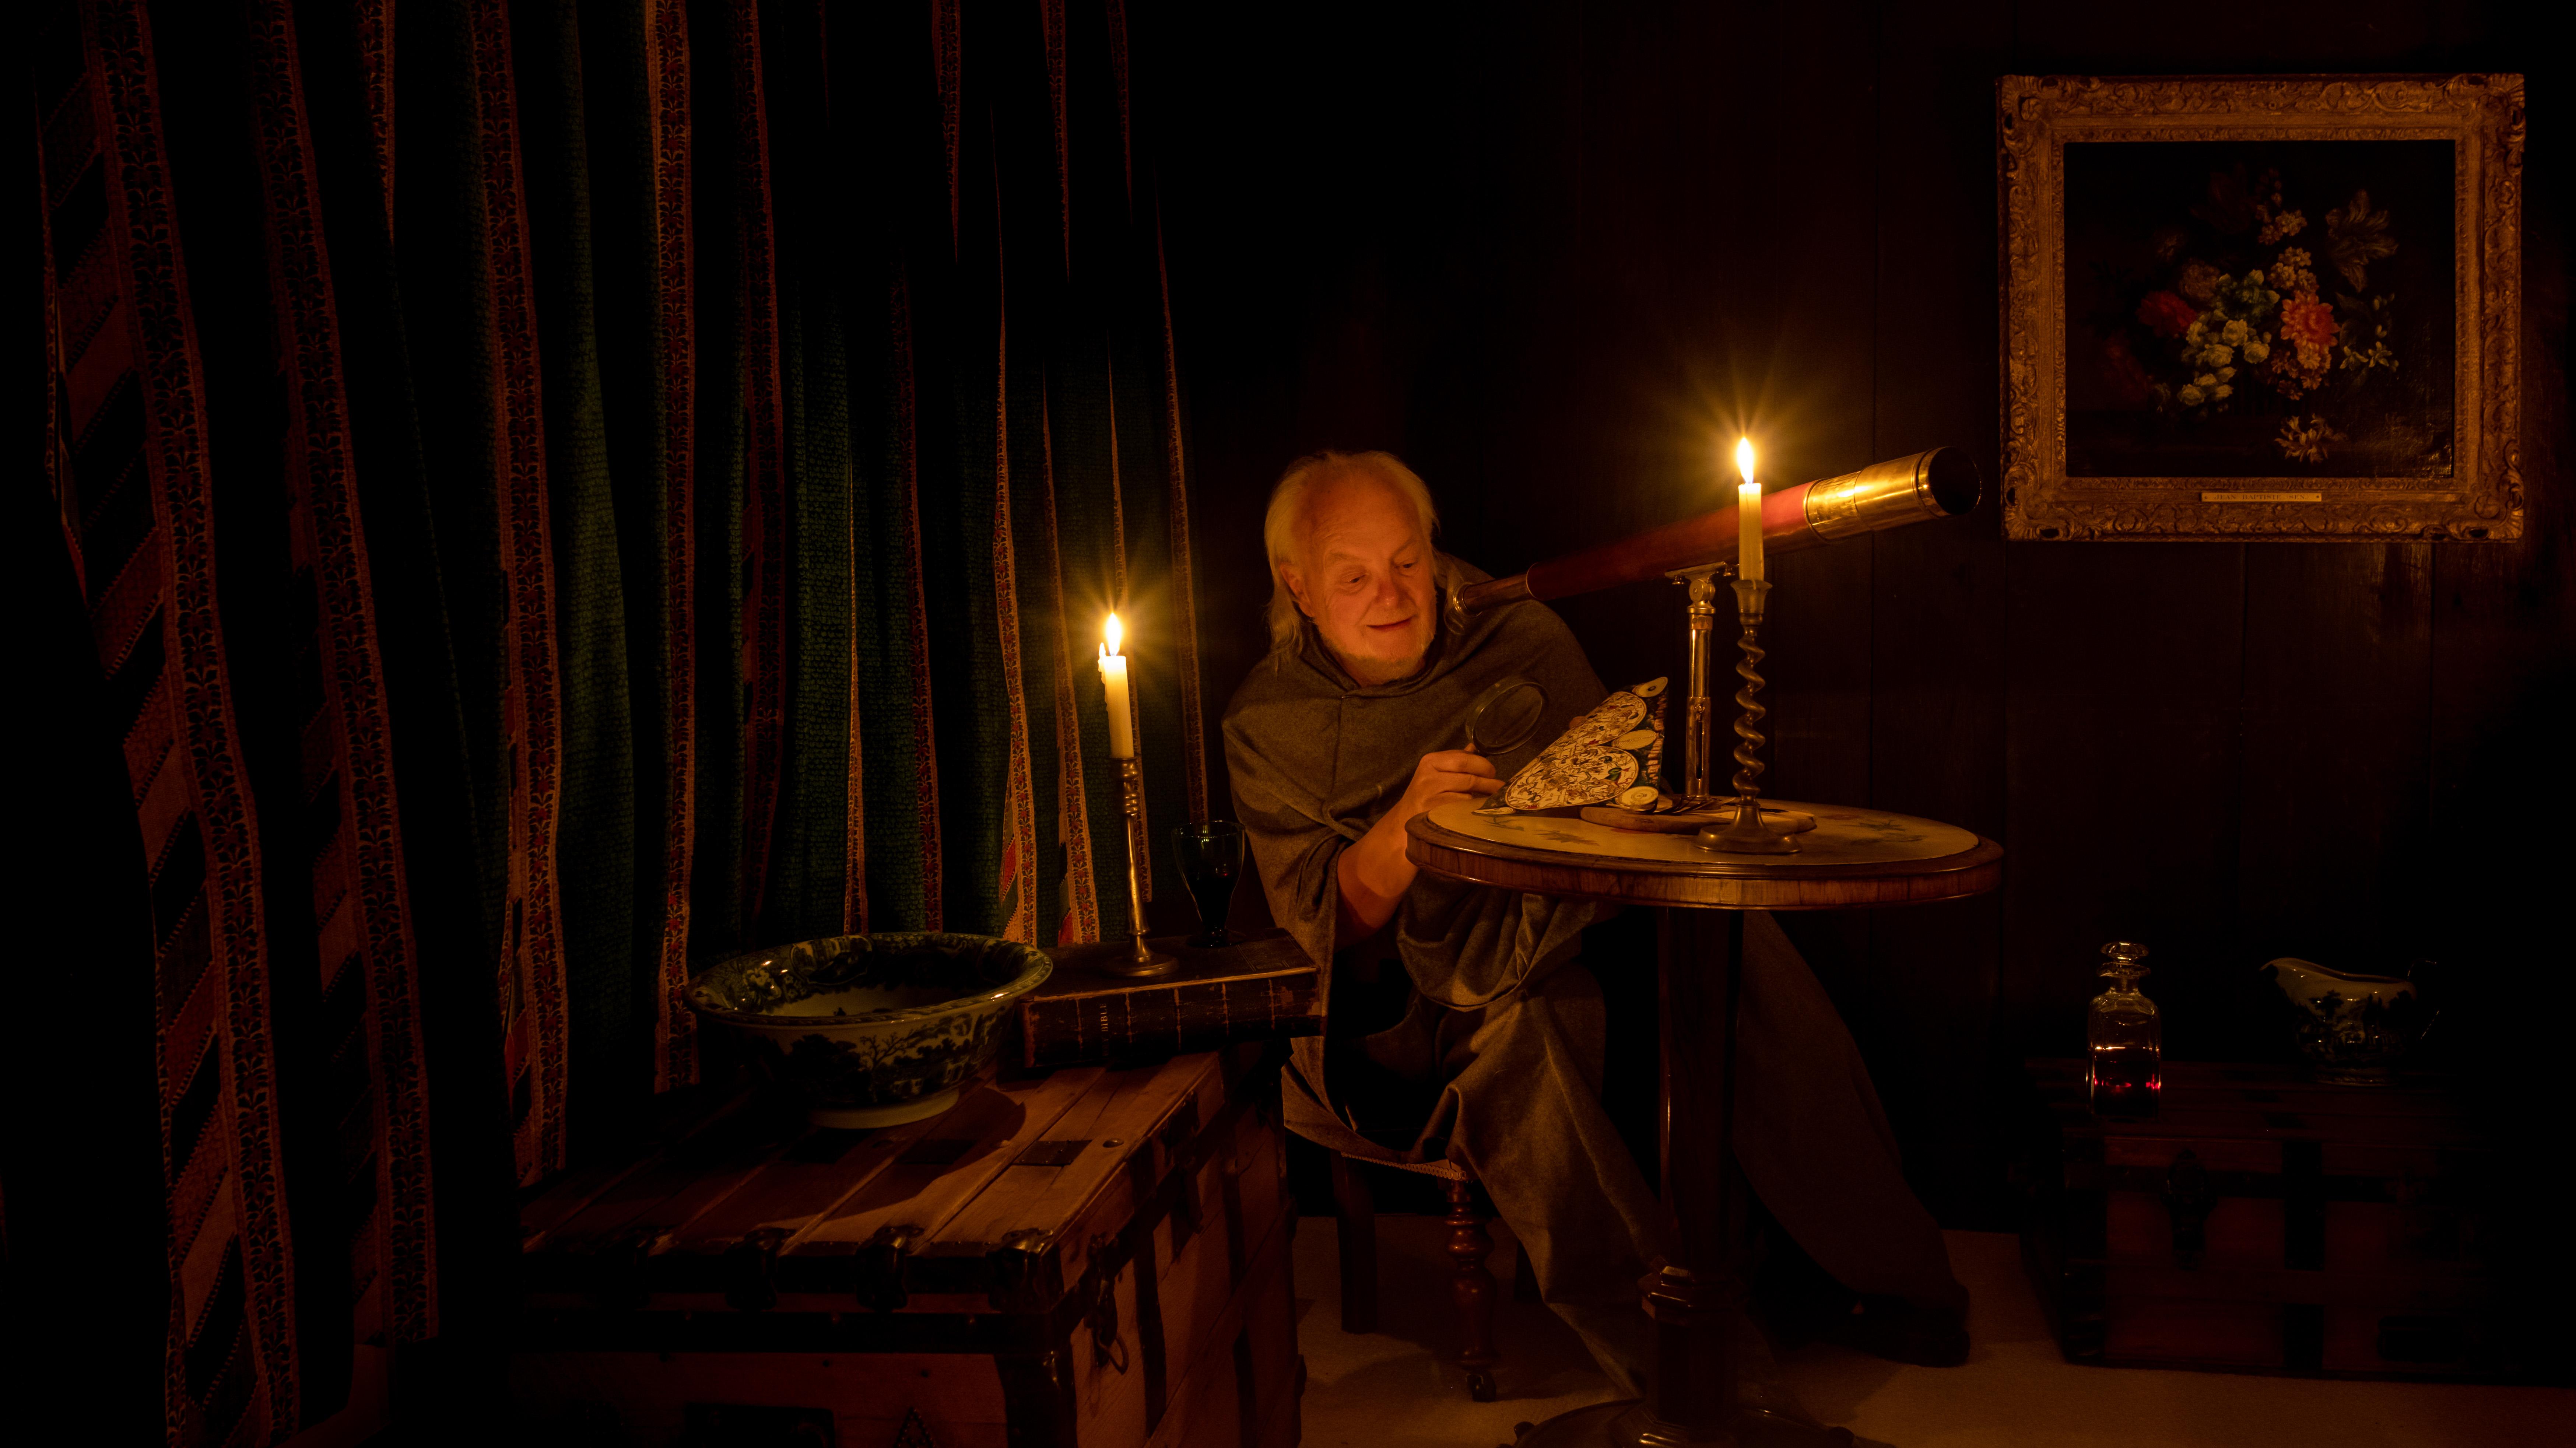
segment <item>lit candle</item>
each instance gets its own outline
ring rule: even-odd
[[[1106,640],[1100,651],[1099,667],[1105,685],[1110,732],[1110,752],[1113,758],[1126,759],[1135,757],[1133,718],[1126,658],[1119,652],[1122,636],[1122,628],[1114,612],[1108,616],[1105,627]]]
[[[1754,450],[1748,438],[1741,438],[1736,449],[1736,463],[1742,480],[1739,486],[1739,543],[1738,576],[1746,581],[1758,581],[1765,577],[1761,490],[1754,478],[1755,463]]]

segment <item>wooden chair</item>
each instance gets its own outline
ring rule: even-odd
[[[1465,1371],[1472,1400],[1486,1403],[1496,1397],[1494,1371],[1501,1360],[1493,1339],[1496,1280],[1486,1265],[1494,1244],[1474,1200],[1475,1181],[1460,1167],[1457,1175],[1439,1175],[1448,1204],[1446,1253],[1452,1261],[1451,1296],[1460,1318],[1462,1350],[1458,1362]],[[1378,1318],[1378,1276],[1373,1193],[1356,1165],[1341,1153],[1329,1151],[1341,1291],[1341,1326],[1348,1333],[1375,1332]],[[1525,1250],[1516,1258],[1515,1295],[1518,1300],[1538,1300],[1536,1286]]]

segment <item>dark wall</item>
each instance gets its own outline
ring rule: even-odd
[[[1256,538],[1263,493],[1289,458],[1321,446],[1395,449],[1433,484],[1451,550],[1497,572],[1720,503],[1720,447],[1751,431],[1777,484],[1943,443],[1966,448],[1998,475],[1993,81],[2000,73],[2521,69],[2531,76],[2524,326],[2526,537],[2516,544],[2004,544],[1997,510],[1780,560],[1771,634],[1779,795],[1874,804],[1964,823],[2007,844],[2008,883],[1997,896],[1949,906],[1804,919],[1795,927],[1865,1046],[1921,1188],[1954,1226],[2003,1221],[2006,1097],[2020,1057],[2074,1049],[2101,941],[2146,940],[2175,1056],[2256,1060],[2286,1053],[2254,968],[2280,953],[2372,970],[2433,956],[2454,1062],[2508,1073],[2542,1047],[2530,1000],[2567,956],[2537,933],[2569,852],[2544,825],[2573,803],[2565,737],[2576,694],[2565,465],[2565,67],[2531,20],[2469,4],[2247,3],[2218,14],[2027,0],[1808,4],[1269,7],[1257,32],[1222,7],[1166,7],[1148,76],[1166,137],[1165,208],[1201,512],[1206,668],[1217,697],[1258,658],[1266,578]],[[1671,589],[1642,586],[1564,605],[1606,679],[1677,672],[1682,610]]]

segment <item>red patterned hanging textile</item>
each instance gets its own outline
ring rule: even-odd
[[[468,8],[481,154],[492,337],[495,470],[500,486],[502,564],[509,598],[506,653],[510,758],[508,910],[496,983],[504,1024],[504,1055],[514,1106],[513,1152],[517,1175],[523,1185],[566,1164],[567,1006],[556,881],[555,834],[561,755],[560,710],[551,544],[534,289],[521,183],[509,20],[504,0],[475,0]]]
[[[299,1406],[292,1250],[282,1180],[257,846],[218,623],[202,379],[172,201],[148,25],[141,0],[101,0],[81,8],[82,72],[41,121],[50,255],[47,321],[65,428],[55,463],[67,534],[123,744],[150,878],[159,1015],[155,1031],[162,1101],[171,1318],[164,1372],[167,1439],[176,1448],[233,1441],[264,1442],[295,1427]]]

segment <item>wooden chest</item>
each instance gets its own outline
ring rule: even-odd
[[[2109,1120],[2090,1111],[2080,1061],[2028,1062],[2041,1110],[2026,1167],[2025,1263],[2068,1360],[2087,1363],[2375,1377],[2502,1378],[2518,1375],[2486,1252],[2491,1215],[2491,1148],[2453,1099],[2432,1086],[2364,1088],[2313,1085],[2287,1067],[2168,1062],[2157,1118]]]
[[[1091,1448],[1171,1444],[1282,1448],[1297,1441],[1301,1367],[1296,1348],[1282,1135],[1261,1093],[1276,1076],[1260,1046],[1246,1046],[1130,1069],[1068,1068],[1038,1079],[978,1084],[946,1116],[874,1132],[815,1129],[758,1102],[744,1103],[629,1168],[564,1182],[523,1209],[524,1304],[514,1344],[511,1385],[522,1423],[576,1443]]]

